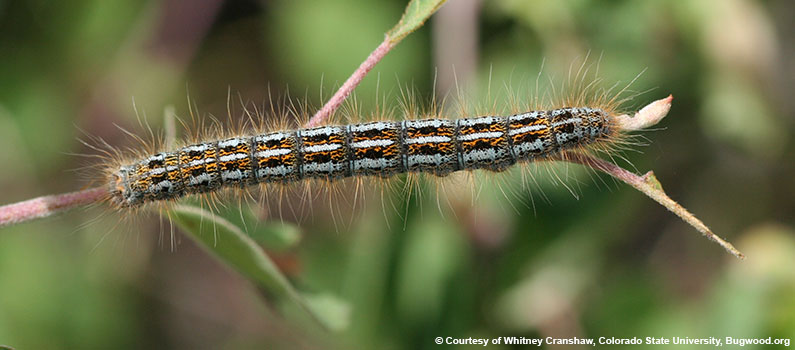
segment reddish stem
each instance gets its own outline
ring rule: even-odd
[[[666,195],[655,178],[651,171],[642,176],[637,175],[614,164],[601,159],[574,152],[568,152],[556,159],[587,166],[606,173],[628,184],[662,205],[699,231],[705,236],[717,243],[733,255],[740,259],[745,259],[745,256],[730,243],[713,233],[704,223],[683,207]]]
[[[368,73],[394,46],[389,37],[385,37],[384,41],[379,45],[345,82],[332,97],[309,121],[305,127],[312,127],[320,125],[334,113]]]
[[[7,205],[0,207],[0,227],[8,226],[19,223],[35,219],[49,216],[81,206],[97,202],[107,196],[107,189],[100,187],[77,192],[55,195],[44,196],[21,202]]]

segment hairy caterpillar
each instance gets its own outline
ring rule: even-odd
[[[381,121],[340,126],[334,125],[240,136],[199,140],[188,146],[163,152],[140,153],[132,159],[100,138],[93,138],[100,146],[85,145],[103,153],[95,156],[104,161],[87,168],[104,170],[103,186],[67,194],[43,197],[0,207],[0,226],[46,216],[79,205],[101,201],[109,202],[117,209],[140,208],[149,202],[167,204],[186,195],[213,195],[225,189],[240,188],[255,184],[287,183],[316,179],[328,181],[351,177],[375,177],[386,178],[399,173],[426,173],[443,176],[456,171],[481,169],[498,172],[517,164],[541,160],[561,160],[575,162],[606,172],[648,195],[739,258],[744,258],[732,245],[714,234],[699,220],[664,193],[652,172],[639,176],[588,154],[600,151],[610,152],[626,143],[626,132],[643,129],[658,123],[670,111],[672,96],[652,102],[631,116],[617,113],[615,107],[626,101],[618,98],[621,92],[608,98],[609,89],[592,95],[581,91],[568,106],[585,106],[538,110],[506,116],[489,116],[455,119],[436,118],[398,121]],[[141,138],[127,132],[131,136],[146,144]],[[408,110],[408,117],[417,115]]]
[[[652,172],[639,176],[589,154],[600,152],[610,153],[627,144],[627,132],[641,130],[656,124],[666,116],[671,106],[672,96],[654,101],[632,115],[617,112],[617,107],[627,100],[618,98],[621,93],[607,97],[609,90],[592,94],[581,92],[568,105],[583,106],[536,110],[504,116],[491,115],[453,119],[437,118],[378,121],[285,130],[200,140],[181,148],[173,147],[170,151],[145,153],[131,159],[101,139],[95,139],[107,148],[86,145],[104,153],[105,162],[93,165],[104,170],[104,186],[55,198],[44,197],[4,208],[13,213],[30,206],[47,205],[98,200],[111,203],[116,209],[138,209],[149,203],[167,204],[187,195],[209,195],[209,200],[225,189],[244,189],[251,185],[286,184],[315,179],[330,181],[353,177],[387,178],[402,173],[427,173],[441,177],[457,171],[485,170],[499,173],[514,165],[542,160],[560,160],[578,163],[606,172],[641,191],[670,210],[741,260],[745,256],[729,243],[716,235],[698,219],[664,193]],[[142,142],[142,138],[126,132]],[[408,110],[407,116],[417,115]]]
[[[334,125],[212,140],[189,145],[182,148],[150,155],[110,170],[109,191],[111,203],[119,207],[137,207],[150,202],[180,198],[186,195],[210,193],[224,188],[269,183],[287,183],[310,179],[337,179],[356,176],[389,177],[398,173],[423,172],[444,176],[454,171],[482,169],[498,172],[518,163],[531,161],[595,143],[610,142],[618,133],[612,114],[603,109],[587,107],[567,107],[558,109],[534,111],[506,116],[486,116],[456,119],[431,119],[392,121],[377,121],[358,124]]]

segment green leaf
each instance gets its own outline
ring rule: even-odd
[[[301,239],[301,231],[297,226],[289,223],[277,222],[268,222],[255,227],[249,232],[249,236],[257,242],[270,250],[283,251],[295,246]]]
[[[259,246],[238,227],[227,220],[203,209],[184,205],[174,207],[173,211],[177,224],[204,248],[245,276],[275,295],[281,297],[294,297],[295,291],[286,278],[278,269],[271,259],[261,250]]]
[[[406,36],[423,25],[425,21],[439,9],[447,0],[412,0],[407,6],[405,11],[398,24],[389,31],[387,35],[392,44],[395,44],[401,40]]]
[[[287,222],[275,220],[272,221],[259,219],[253,210],[262,208],[253,208],[247,205],[238,206],[229,206],[215,210],[217,216],[223,217],[235,226],[241,228],[244,233],[251,238],[268,251],[283,252],[293,247],[300,242],[302,234],[300,228],[294,224]],[[194,205],[197,202],[189,202]]]
[[[254,240],[243,232],[238,226],[223,218],[203,209],[187,205],[178,205],[172,210],[171,214],[177,224],[193,239],[207,251],[262,288],[267,293],[278,299],[287,300],[297,305],[311,316],[316,321],[326,328],[334,330],[331,326],[338,326],[340,322],[329,322],[329,316],[323,308],[318,308],[315,301],[308,301],[297,291],[269,257],[262,250]]]
[[[326,328],[335,331],[341,331],[347,328],[350,323],[351,309],[349,304],[345,301],[331,294],[326,293],[316,294],[309,294],[303,293],[303,298],[311,311]]]

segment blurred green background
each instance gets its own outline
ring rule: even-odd
[[[141,217],[131,227],[115,228],[119,217],[93,208],[0,231],[0,343],[20,349],[107,348],[241,349],[434,348],[434,336],[617,337],[795,337],[795,168],[793,143],[795,55],[795,1],[599,1],[451,0],[430,22],[396,47],[356,89],[364,114],[372,113],[379,97],[381,109],[399,105],[402,87],[411,86],[421,102],[461,90],[480,102],[490,96],[500,103],[506,101],[504,86],[532,86],[543,66],[543,80],[564,78],[588,54],[606,85],[625,84],[646,70],[630,88],[643,93],[626,106],[634,108],[671,93],[675,96],[673,110],[656,131],[645,132],[649,145],[624,154],[640,173],[653,169],[669,194],[745,253],[749,260],[738,261],[647,197],[623,184],[573,165],[554,168],[563,185],[543,167],[498,178],[478,177],[474,193],[454,189],[470,186],[465,178],[442,183],[454,195],[439,201],[433,183],[420,183],[420,194],[407,198],[398,190],[382,201],[377,187],[357,209],[350,210],[352,188],[343,185],[332,202],[317,199],[303,215],[282,214],[284,221],[299,228],[279,243],[260,237],[265,249],[299,290],[317,296],[344,329],[332,333],[277,303],[178,233],[176,250],[171,250],[169,227],[153,215]],[[162,1],[115,0],[0,1],[0,164],[0,204],[86,187],[86,179],[74,170],[85,164],[81,130],[120,146],[133,145],[114,125],[136,129],[135,108],[159,131],[164,109],[173,105],[178,116],[188,116],[188,94],[203,115],[226,116],[228,89],[238,117],[241,99],[258,105],[286,94],[314,111],[382,40],[403,12],[404,0]]]

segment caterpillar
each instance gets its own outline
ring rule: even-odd
[[[438,118],[396,121],[379,121],[342,125],[328,125],[311,128],[278,131],[246,136],[229,137],[196,143],[175,150],[151,154],[109,170],[109,193],[111,203],[120,208],[139,207],[147,203],[180,198],[187,195],[211,193],[222,189],[251,186],[258,184],[298,182],[307,179],[324,179],[333,180],[356,176],[387,177],[402,173],[428,173],[438,176],[444,176],[457,171],[482,169],[495,172],[501,172],[518,163],[528,162],[592,144],[610,142],[619,132],[613,115],[605,109],[586,107],[565,107],[556,109],[531,111],[505,116],[483,116],[455,119]]]

